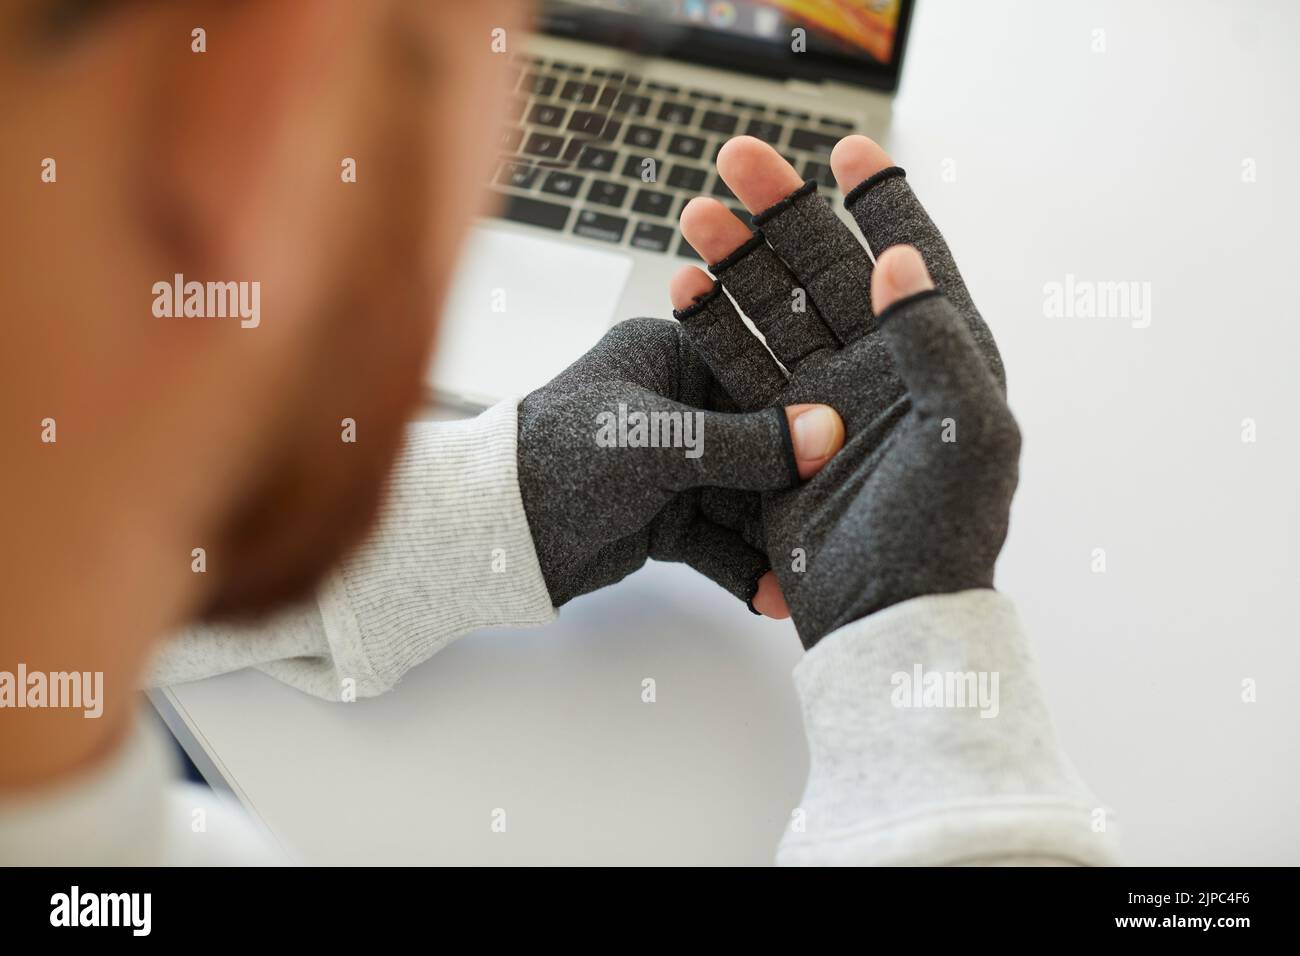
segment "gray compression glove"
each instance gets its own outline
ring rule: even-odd
[[[747,602],[752,601],[759,577],[770,568],[762,540],[759,491],[785,489],[800,483],[785,411],[776,407],[740,414],[678,324],[658,319],[635,319],[614,326],[595,347],[547,385],[526,397],[519,407],[518,466],[522,499],[545,581],[554,605],[622,579],[650,558],[687,563]],[[643,414],[648,427],[639,435],[637,424]],[[645,445],[656,434],[659,448]]]
[[[857,240],[816,194],[811,182],[753,219],[760,232],[733,254],[710,267],[720,282],[689,308],[676,313],[718,378],[744,408],[817,402],[834,406],[846,423],[846,446],[813,479],[797,489],[764,495],[763,517],[768,552],[806,648],[840,626],[912,597],[992,586],[993,566],[1006,535],[1010,501],[1016,485],[1020,435],[1005,401],[1002,365],[990,332],[973,305],[946,245],[896,166],[872,177],[848,194],[845,202],[874,250],[905,241],[922,252],[937,291],[908,298],[878,317],[871,312],[869,292],[872,263]],[[726,290],[764,335],[772,355],[740,348],[735,341],[752,337],[722,290]],[[770,385],[773,354],[789,373],[779,386]]]

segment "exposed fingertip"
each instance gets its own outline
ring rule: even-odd
[[[922,257],[918,250],[908,245],[898,245],[886,249],[878,258],[872,277],[872,304],[877,315],[896,302],[908,296],[934,288],[934,284],[931,279]]]
[[[804,180],[783,156],[767,143],[752,136],[740,136],[728,141],[719,152],[716,162],[718,173],[733,193],[751,213],[758,212],[776,203],[804,184]]]
[[[755,610],[767,617],[780,620],[790,618],[790,611],[774,572],[769,570],[759,580],[757,590],[751,603]]]
[[[712,214],[711,210],[721,207],[725,209],[719,201],[711,197],[695,196],[688,201],[683,208],[679,217],[679,222],[684,229],[686,224],[700,216]]]
[[[709,197],[695,197],[687,203],[680,216],[680,230],[685,239],[706,262],[713,262],[722,259],[749,240],[752,235],[751,230],[734,215],[731,210],[716,199]]]
[[[706,294],[713,289],[714,280],[706,273],[697,267],[688,265],[681,268],[670,279],[669,288],[670,300],[674,310],[682,310],[691,306],[697,297]]]
[[[831,151],[830,164],[838,185],[846,195],[859,184],[882,170],[892,166],[893,162],[886,151],[875,141],[861,134],[852,134],[840,140]]]
[[[763,141],[748,135],[739,135],[727,140],[719,150],[716,161],[718,170],[725,178],[729,171],[742,171],[747,164],[755,159],[761,159],[774,150]]]

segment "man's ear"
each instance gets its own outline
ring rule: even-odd
[[[150,42],[156,56],[151,96],[142,98],[143,114],[131,117],[145,133],[134,138],[142,147],[137,199],[177,266],[223,273],[202,278],[255,278],[251,273],[286,270],[303,281],[311,274],[306,252],[320,246],[319,191],[338,185],[339,160],[329,149],[347,120],[347,103],[332,102],[355,70],[355,32],[363,28],[347,0],[278,0],[274,3],[207,0],[141,8],[157,14],[158,24]],[[281,291],[291,292],[292,276],[280,273]]]

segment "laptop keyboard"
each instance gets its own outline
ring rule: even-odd
[[[805,179],[815,179],[828,203],[839,197],[828,163],[833,145],[855,127],[848,119],[780,108],[699,89],[690,89],[581,64],[530,57],[512,63],[514,92],[509,125],[499,141],[500,159],[491,183],[501,198],[497,215],[505,219],[603,242],[692,259],[700,258],[676,230],[683,205],[696,195],[713,195],[725,203],[748,225],[751,217],[718,176],[712,164],[723,143],[734,135],[749,134],[772,144]]]

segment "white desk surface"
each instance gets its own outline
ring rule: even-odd
[[[998,585],[1016,598],[1034,639],[1058,730],[1085,777],[1121,815],[1128,863],[1300,863],[1300,708],[1297,585],[1300,581],[1300,421],[1297,196],[1300,5],[1287,2],[1010,3],[921,0],[889,136],[892,151],[945,233],[1007,360],[1012,404],[1026,436],[1021,479]],[[653,565],[616,588],[574,602],[549,629],[473,634],[421,666],[385,698],[348,705],[319,703],[252,671],[172,689],[165,695],[233,789],[290,846],[317,862],[765,863],[800,792],[807,759],[789,673],[800,652],[788,626],[758,620],[683,568]],[[1081,280],[1150,282],[1153,320],[1147,329],[1121,319],[1046,319],[1043,285],[1070,274]],[[657,680],[657,703],[641,703],[641,680]],[[1092,573],[1093,548],[1105,548],[1107,572]],[[1257,442],[1241,441],[1242,419],[1256,420]],[[491,832],[493,809],[506,810],[506,833]],[[1257,702],[1242,702],[1242,680],[1256,681]],[[1106,52],[1092,52],[1095,29],[1105,30]],[[1253,161],[1257,181],[1243,182],[1244,161]]]

